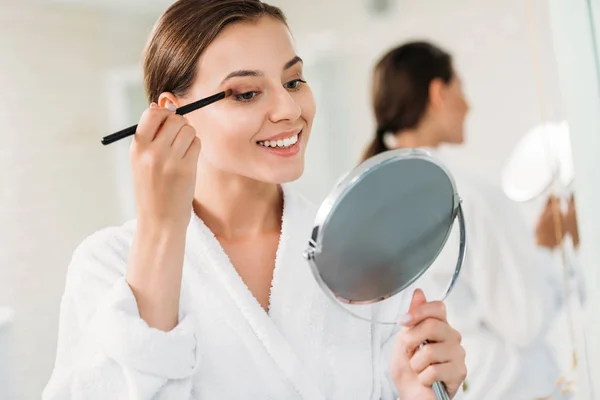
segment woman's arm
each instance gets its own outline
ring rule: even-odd
[[[192,210],[197,164],[200,148],[200,143],[194,130],[183,117],[152,103],[141,117],[130,151],[138,223],[128,262],[126,277],[135,297],[141,317],[149,326],[165,331],[171,330],[177,322],[186,234]]]
[[[44,393],[44,398],[53,399],[76,397],[90,399],[138,399],[175,398],[186,399],[190,397],[193,373],[197,364],[197,346],[193,323],[180,308],[181,283],[186,233],[191,213],[200,143],[194,130],[183,117],[175,114],[173,107],[165,110],[153,102],[140,119],[130,150],[138,223],[133,241],[118,237],[118,231],[107,230],[85,241],[75,253],[68,274],[66,287],[62,302],[57,359],[53,375]]]
[[[64,295],[61,304],[58,345],[55,367],[50,380],[43,394],[43,399],[51,400],[58,399],[83,398],[91,400],[120,399],[190,399],[193,375],[199,360],[194,324],[191,315],[187,315],[183,304],[173,330],[165,331],[151,327],[141,318],[134,295],[124,276],[128,245],[122,228],[112,228],[100,232],[85,240],[75,252],[69,267]]]

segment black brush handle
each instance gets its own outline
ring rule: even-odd
[[[138,125],[137,124],[129,127],[117,132],[102,138],[101,142],[103,145],[107,145],[127,137],[130,136],[134,135],[137,129]]]
[[[176,114],[183,115],[187,114],[200,108],[204,107],[222,99],[231,94],[231,90],[227,90],[205,98],[181,107],[176,110]]]
[[[175,112],[180,115],[184,115],[213,103],[226,97],[230,95],[232,92],[229,88],[229,90],[221,92],[182,107],[178,108]],[[102,138],[101,142],[103,145],[107,145],[113,143],[126,137],[134,135],[137,129],[138,125],[136,125],[129,127],[117,132]]]

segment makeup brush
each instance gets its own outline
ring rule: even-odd
[[[179,115],[184,115],[230,96],[233,90],[229,89],[227,90],[205,98],[181,107],[174,112]],[[135,134],[138,124],[127,128],[102,138],[101,142],[104,146]]]

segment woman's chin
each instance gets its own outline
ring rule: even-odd
[[[287,166],[287,168],[280,168],[282,169],[268,171],[267,177],[266,175],[264,180],[271,183],[276,184],[283,184],[292,182],[298,180],[302,176],[304,169],[304,164],[302,163],[301,165],[295,166],[292,169],[292,166]]]

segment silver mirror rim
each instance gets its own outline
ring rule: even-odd
[[[334,188],[322,203],[316,215],[311,236],[308,246],[304,253],[304,257],[308,260],[314,277],[321,288],[336,302],[336,300],[349,304],[358,304],[363,305],[376,303],[396,295],[401,289],[380,298],[366,301],[356,302],[346,299],[334,293],[324,281],[317,267],[315,258],[320,253],[323,236],[323,229],[327,224],[331,217],[334,206],[357,182],[361,180],[372,167],[401,158],[402,160],[419,159],[429,162],[437,166],[445,173],[451,184],[453,192],[453,211],[452,222],[458,216],[460,232],[460,246],[457,264],[452,278],[444,294],[444,298],[450,293],[460,273],[466,252],[466,237],[464,217],[461,205],[461,200],[457,192],[455,181],[447,168],[426,151],[419,149],[398,149],[388,151],[368,159],[346,175]],[[443,243],[436,257],[443,248],[451,232],[451,228],[449,228]],[[414,277],[408,285],[412,283],[428,270],[424,269],[421,273]],[[369,320],[354,314],[359,319]]]

